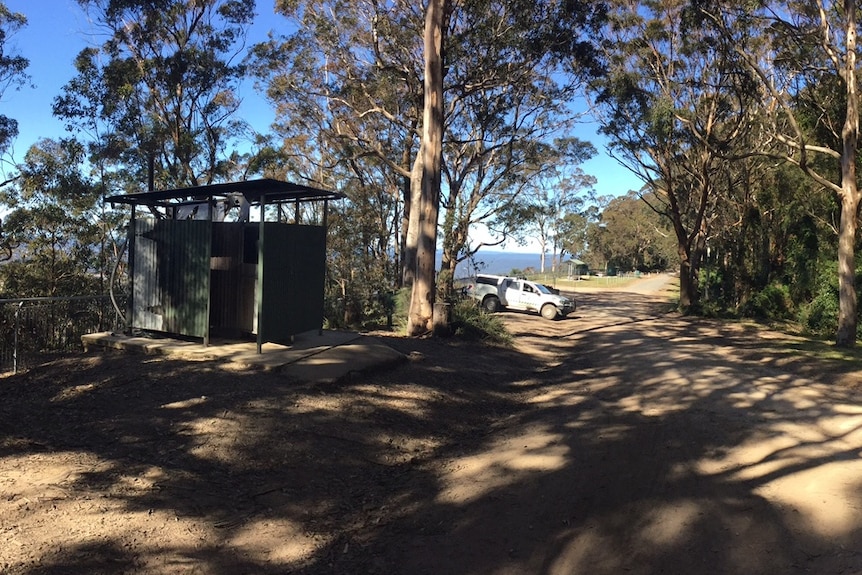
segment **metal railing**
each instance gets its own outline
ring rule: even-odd
[[[49,355],[73,352],[82,350],[81,336],[87,333],[122,330],[121,320],[115,310],[108,295],[99,296],[47,297],[8,299],[0,299],[0,372],[17,372],[47,360]]]

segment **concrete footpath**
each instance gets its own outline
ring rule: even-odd
[[[262,346],[262,353],[258,354],[256,342],[228,340],[216,340],[205,346],[201,343],[158,337],[130,336],[109,332],[82,335],[82,341],[85,351],[104,349],[120,350],[151,355],[162,355],[179,360],[216,362],[228,369],[240,369],[274,371],[294,379],[327,383],[335,382],[355,374],[395,364],[404,360],[405,356],[373,337],[347,331],[313,330],[296,336],[293,344],[288,346],[268,342]]]

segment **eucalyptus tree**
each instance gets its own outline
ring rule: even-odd
[[[250,63],[261,88],[277,112],[272,131],[278,141],[277,150],[292,161],[305,164],[308,172],[327,175],[334,186],[333,177],[347,178],[339,184],[348,190],[352,205],[383,213],[392,221],[378,228],[379,238],[397,258],[401,272],[393,282],[410,286],[414,275],[419,210],[410,210],[414,196],[419,194],[422,175],[419,150],[422,126],[423,84],[422,42],[424,25],[422,6],[402,0],[393,2],[310,0],[302,2],[276,2],[276,8],[292,25],[289,34],[270,33],[269,40],[254,46]],[[376,203],[376,194],[364,194],[374,182],[385,194],[383,204]],[[393,176],[381,180],[379,168],[385,166]],[[398,229],[397,237],[389,236],[394,223]]]
[[[277,9],[295,22],[296,30],[288,36],[275,37],[255,48],[254,67],[278,113],[275,128],[287,155],[309,154],[308,142],[314,142],[309,160],[325,172],[333,172],[338,164],[347,164],[358,175],[367,163],[383,163],[401,178],[402,186],[393,186],[391,181],[378,182],[400,201],[402,220],[400,239],[393,244],[402,252],[403,285],[411,285],[421,265],[425,276],[432,275],[437,225],[437,201],[444,212],[444,268],[453,269],[468,242],[471,226],[478,222],[501,223],[502,208],[521,191],[530,176],[563,159],[564,154],[552,147],[552,137],[566,132],[569,116],[563,105],[573,94],[570,86],[560,86],[554,74],[555,56],[547,50],[549,38],[558,39],[555,50],[586,51],[583,45],[562,42],[551,33],[547,17],[556,3],[512,2],[481,0],[438,5],[431,3],[313,0],[277,3]],[[427,19],[429,15],[441,16],[439,31],[442,93],[439,111],[430,116],[442,123],[440,184],[421,199],[423,177],[436,180],[435,169],[428,170],[425,145],[428,127],[424,106],[428,103],[426,59],[435,52],[428,49]],[[426,262],[417,262],[420,230],[424,230]],[[586,4],[580,3],[568,10],[583,11]]]
[[[444,187],[442,201],[444,211],[442,268],[449,280],[458,263],[486,245],[497,245],[521,232],[513,224],[511,207],[526,190],[533,189],[556,171],[572,172],[595,151],[592,146],[572,137],[576,118],[569,105],[576,96],[580,76],[567,83],[560,73],[560,47],[549,46],[550,40],[558,30],[549,23],[557,21],[553,3],[497,2],[490,0],[473,0],[461,4],[454,11],[447,31],[445,92],[446,104],[446,136],[444,144]],[[566,57],[580,65],[591,61],[592,52],[585,46],[566,45]],[[578,3],[567,8],[558,7],[568,17],[593,10],[593,3]],[[492,232],[481,239],[470,236],[479,226]],[[578,34],[570,29],[569,38],[578,38]]]
[[[7,43],[11,37],[27,23],[26,15],[10,11],[4,2],[0,2],[0,97],[9,89],[17,89],[26,84],[29,78],[26,72],[29,62],[26,58],[8,50]],[[0,113],[0,154],[7,152],[18,133],[18,121]],[[4,222],[0,232],[0,262],[11,259],[13,252],[18,246],[15,236],[9,229],[9,222]],[[14,175],[3,181],[0,185],[7,185],[18,176]]]
[[[16,89],[26,84],[29,78],[26,72],[29,62],[27,58],[9,51],[7,43],[12,35],[28,23],[25,15],[10,11],[4,2],[0,2],[0,97],[9,89]],[[16,120],[0,113],[0,153],[6,152],[18,133],[18,125]]]
[[[418,203],[414,203],[413,210],[419,209],[416,264],[416,274],[412,285],[407,327],[407,335],[416,336],[431,331],[437,319],[434,315],[436,288],[436,261],[437,231],[441,190],[444,125],[444,64],[443,51],[450,0],[429,0],[426,7],[423,41],[424,47],[424,90],[422,136],[420,148],[420,159],[422,166],[422,176]]]
[[[96,27],[103,30],[107,39],[100,46],[86,48],[74,59],[77,75],[64,86],[63,93],[54,100],[54,114],[67,122],[69,128],[91,139],[94,159],[107,162],[123,175],[129,190],[139,190],[144,181],[151,187],[168,188],[207,184],[229,176],[236,159],[230,145],[244,125],[235,115],[240,103],[237,88],[245,73],[241,60],[246,32],[254,17],[255,0],[78,0]]]
[[[721,183],[718,177],[726,168],[736,143],[746,138],[753,125],[749,112],[750,79],[734,65],[730,49],[702,31],[690,18],[687,0],[620,0],[613,3],[602,44],[608,73],[592,85],[596,112],[603,132],[610,137],[609,150],[622,164],[640,178],[652,194],[648,200],[650,207],[668,218],[674,231],[680,268],[680,306],[684,311],[697,307],[699,272],[717,205],[721,200]]]
[[[630,192],[626,195],[612,199],[602,212],[600,232],[593,234],[601,246],[610,266],[625,271],[646,271],[666,269],[674,259],[676,244],[673,231],[667,218],[663,218],[646,204],[651,200],[651,193],[643,194]]]
[[[751,151],[778,157],[797,166],[819,186],[832,193],[840,204],[837,254],[839,305],[836,344],[843,347],[855,346],[857,327],[857,298],[855,282],[855,245],[860,195],[857,179],[859,112],[857,37],[858,30],[856,1],[819,0],[809,1],[765,1],[753,7],[721,2],[697,2],[702,14],[716,27],[744,64],[760,82],[757,92],[761,108],[770,114],[767,144]]]
[[[577,239],[578,233],[583,231],[586,199],[591,195],[597,179],[576,167],[565,176],[560,170],[556,170],[547,177],[537,179],[514,205],[523,222],[520,226],[524,240],[533,240],[537,242],[540,250],[540,272],[545,273],[547,251],[552,251],[551,267],[552,271],[556,270],[561,258],[571,249],[580,250]],[[593,147],[589,145],[587,149],[591,152]]]
[[[14,184],[4,190],[2,199],[8,210],[4,221],[5,233],[15,244],[11,260],[0,269],[0,281],[6,294],[16,297],[103,294],[106,264],[104,259],[107,229],[103,226],[100,200],[101,188],[80,170],[85,162],[84,146],[73,140],[42,140],[29,149],[19,167],[21,174]]]

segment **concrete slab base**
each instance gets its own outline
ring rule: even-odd
[[[201,343],[185,341],[179,339],[132,336],[110,332],[93,333],[82,336],[82,341],[85,351],[101,349],[112,349],[152,355],[162,355],[186,361],[202,361],[215,362],[228,369],[277,371],[291,378],[307,381],[334,382],[354,374],[394,364],[406,359],[403,355],[382,343],[379,339],[353,332],[329,330],[314,330],[295,336],[293,345],[288,346],[266,342],[262,347],[262,353],[258,354],[256,342],[236,341],[215,341],[206,346]]]

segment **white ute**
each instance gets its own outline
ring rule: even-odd
[[[545,318],[551,320],[566,316],[576,310],[576,304],[573,300],[556,294],[542,284],[514,277],[479,274],[473,283],[467,289],[467,294],[478,301],[487,312],[495,312],[505,308],[516,310],[530,311],[538,313]]]

